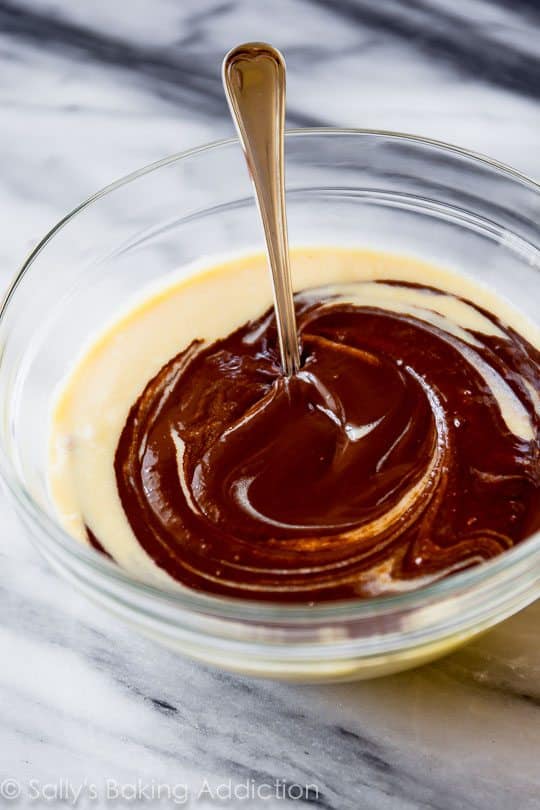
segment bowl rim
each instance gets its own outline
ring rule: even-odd
[[[471,587],[480,586],[537,554],[540,560],[540,531],[495,558],[439,580],[432,584],[395,594],[365,599],[352,599],[329,601],[314,605],[221,597],[189,589],[176,589],[169,591],[136,579],[96,550],[76,541],[38,503],[20,480],[2,443],[0,443],[0,475],[13,499],[32,523],[37,523],[46,536],[77,562],[81,563],[101,575],[111,584],[125,587],[135,596],[151,597],[157,605],[230,619],[289,622],[346,619],[355,620],[424,607],[434,602],[458,597]],[[103,197],[147,174],[190,158],[239,144],[237,136],[215,141],[170,155],[146,165],[108,184],[84,200],[56,223],[30,252],[8,287],[0,306],[0,326],[2,325],[16,290],[35,260],[56,234],[82,211]],[[507,165],[484,155],[449,143],[413,134],[366,128],[315,127],[286,130],[286,140],[317,136],[364,136],[408,142],[419,146],[435,148],[482,165],[526,187],[540,197],[540,183]]]

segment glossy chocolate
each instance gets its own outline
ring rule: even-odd
[[[322,291],[310,291],[295,297],[302,350],[302,370],[290,381],[281,376],[274,318],[270,312],[209,346],[197,341],[170,361],[147,386],[129,414],[116,450],[115,471],[121,503],[139,543],[161,568],[186,586],[215,594],[254,599],[306,602],[374,596],[416,586],[496,556],[540,527],[539,420],[533,402],[540,389],[540,356],[526,341],[484,313],[497,327],[491,335],[470,332],[470,342],[412,314],[346,303]],[[505,420],[499,394],[505,391],[530,427],[517,436]]]

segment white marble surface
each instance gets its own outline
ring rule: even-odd
[[[251,681],[202,668],[155,646],[101,613],[55,576],[29,544],[4,500],[0,501],[0,782],[9,777],[22,783],[19,806],[40,806],[35,793],[57,796],[47,806],[74,804],[65,782],[82,791],[76,806],[133,806],[129,785],[141,777],[147,792],[177,785],[177,805],[190,787],[189,807],[291,807],[306,804],[340,810],[492,808],[525,810],[540,807],[540,602],[455,655],[420,670],[374,682],[342,686],[306,687]],[[289,124],[337,124],[414,131],[480,150],[540,179],[540,6],[537,0],[283,0],[93,0],[87,3],[64,0],[0,0],[0,280],[5,286],[30,247],[57,218],[98,187],[161,156],[232,133],[220,90],[219,62],[227,48],[245,39],[269,39],[285,50],[289,67]],[[320,793],[300,802],[275,798],[231,802],[200,792],[206,778],[214,785],[236,782],[317,784]],[[125,803],[106,793],[106,778],[127,785]]]

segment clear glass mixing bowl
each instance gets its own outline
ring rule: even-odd
[[[38,548],[58,570],[88,596],[150,636],[200,660],[243,673],[300,680],[331,680],[361,678],[404,669],[440,655],[530,603],[540,594],[540,533],[497,558],[418,591],[390,597],[306,607],[227,600],[189,591],[162,592],[133,579],[101,555],[71,539],[59,526],[47,487],[48,416],[53,393],[88,341],[135,294],[183,266],[187,277],[215,257],[263,248],[254,202],[238,142],[232,139],[174,156],[135,173],[98,193],[61,221],[31,254],[6,296],[0,315],[0,468],[17,511]],[[473,277],[506,297],[534,322],[539,323],[540,262],[538,222],[540,210],[540,186],[511,169],[451,146],[412,136],[383,132],[336,130],[305,130],[288,133],[286,144],[288,212],[291,244],[355,245],[414,255]]]

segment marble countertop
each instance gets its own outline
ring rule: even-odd
[[[32,548],[4,498],[0,504],[0,807],[21,784],[18,806],[36,806],[52,795],[48,806],[130,806],[142,800],[160,807],[157,793],[172,792],[167,806],[277,808],[308,805],[339,810],[540,808],[540,602],[454,655],[419,670],[371,682],[334,686],[297,686],[244,679],[193,664],[144,640],[94,607],[54,574]],[[540,179],[540,6],[537,0],[235,0],[93,0],[87,3],[58,0],[0,0],[0,164],[0,281],[5,287],[28,250],[61,215],[102,185],[159,157],[233,133],[220,88],[219,63],[226,49],[245,39],[267,39],[284,49],[289,67],[289,124],[362,126],[420,133],[486,153]],[[227,799],[228,782],[270,786],[268,798]],[[282,784],[318,787],[298,797],[279,794]]]

